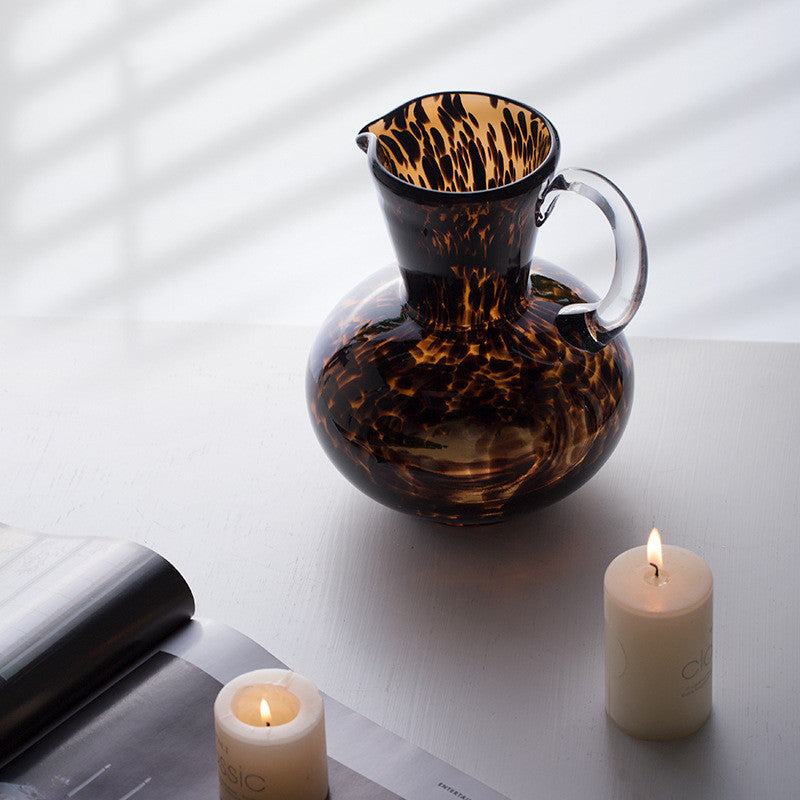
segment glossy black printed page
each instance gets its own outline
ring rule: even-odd
[[[0,771],[0,798],[35,798],[39,800],[114,800],[139,794],[143,797],[195,798],[214,797],[218,791],[212,705],[221,684],[203,671],[175,656],[157,652],[33,745],[23,754]]]
[[[119,800],[163,798],[174,800],[194,800],[219,796],[217,752],[214,739],[213,702],[223,684],[197,666],[177,656],[159,650],[0,771],[0,800]],[[399,796],[336,760],[329,757],[330,800],[403,800]]]
[[[92,537],[57,537],[0,526],[0,764],[153,648],[194,613],[194,601],[186,582],[166,560],[144,547],[125,541]]]
[[[125,542],[43,536],[0,527],[0,717],[0,800],[144,800],[151,797],[185,800],[219,796],[218,761],[214,736],[213,702],[221,686],[237,676],[255,669],[286,667],[273,654],[233,629],[210,620],[186,619],[193,609],[192,597],[178,573],[150,550]],[[456,796],[473,800],[508,800],[503,796],[331,698],[324,697],[329,771],[329,800],[432,800]]]

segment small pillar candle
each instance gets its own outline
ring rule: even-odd
[[[307,679],[288,670],[265,669],[247,673],[234,679],[222,688],[214,702],[214,713],[221,800],[324,800],[328,793],[328,778],[323,699],[318,689]]]
[[[701,728],[711,712],[712,688],[712,614],[713,580],[710,568],[702,558],[685,548],[667,545],[662,548],[658,531],[654,528],[648,546],[636,547],[621,554],[607,567],[604,582],[605,642],[605,702],[608,715],[624,732],[642,739],[666,740],[687,735]]]

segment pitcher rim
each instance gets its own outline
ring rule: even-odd
[[[452,90],[426,93],[404,102],[363,126],[356,136],[356,143],[367,155],[373,174],[378,181],[397,194],[410,199],[421,201],[446,198],[451,202],[476,202],[516,197],[531,191],[540,184],[544,185],[548,176],[554,173],[559,158],[560,142],[556,129],[547,117],[535,108],[523,102],[496,93],[470,90]],[[493,188],[465,191],[441,190],[418,186],[396,176],[382,165],[377,155],[378,136],[367,129],[387,116],[424,99],[446,94],[469,95],[496,99],[525,109],[544,122],[550,135],[550,146],[547,154],[540,165],[519,179]]]

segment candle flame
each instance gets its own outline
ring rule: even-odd
[[[649,563],[655,566],[657,571],[663,568],[663,560],[661,539],[658,529],[654,527],[649,536],[647,544],[647,558]]]
[[[260,705],[260,711],[262,722],[265,726],[269,726],[271,722],[271,714],[269,706],[266,699],[262,699]]]

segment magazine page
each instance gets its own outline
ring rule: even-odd
[[[190,591],[182,577],[167,561],[146,548],[131,542],[93,537],[63,537],[27,532],[0,524],[0,764],[130,664],[155,647],[166,636],[191,617],[195,605]]]
[[[218,623],[193,620],[166,641],[156,652],[0,771],[0,800],[147,800],[151,798],[185,800],[219,797],[217,755],[214,735],[213,702],[221,687],[238,674],[259,668],[284,666],[275,658],[246,637]],[[444,800],[455,797],[464,800],[506,800],[497,793],[331,699],[324,698],[329,759],[330,800]]]

